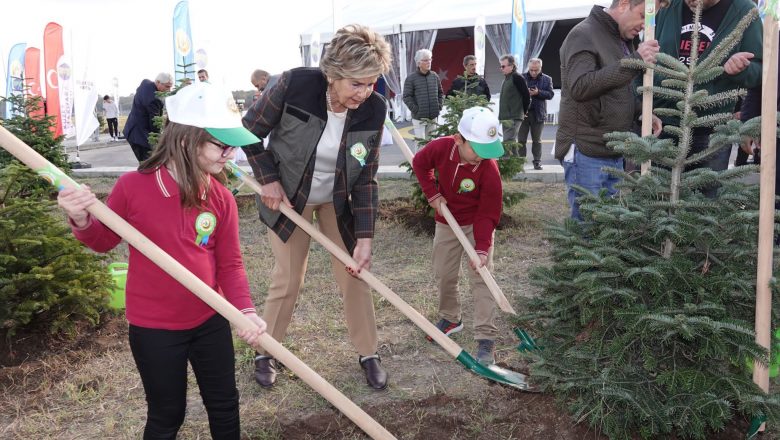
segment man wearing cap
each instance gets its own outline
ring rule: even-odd
[[[504,154],[500,121],[489,109],[482,107],[473,107],[464,111],[458,127],[459,133],[433,140],[416,154],[412,162],[414,172],[430,204],[436,211],[436,223],[433,250],[433,267],[439,290],[439,319],[437,326],[446,336],[462,330],[461,307],[457,286],[460,273],[460,265],[464,250],[440,211],[443,204],[447,206],[474,247],[480,259],[480,267],[484,266],[493,271],[493,236],[502,211],[502,185],[496,159]],[[472,270],[469,275],[475,307],[474,318],[475,338],[479,344],[475,358],[483,364],[494,364],[494,352],[497,329],[495,324],[496,304],[488,288],[476,271]],[[470,261],[471,269],[476,269],[474,263]]]
[[[130,145],[137,160],[141,162],[148,158],[152,149],[148,139],[149,133],[158,131],[153,122],[154,117],[162,115],[163,103],[156,95],[157,92],[166,92],[170,90],[174,81],[169,73],[159,73],[154,82],[145,78],[136,90],[130,113],[123,129],[123,134]]]
[[[572,219],[582,220],[576,199],[579,195],[574,186],[580,186],[597,195],[604,188],[610,196],[616,194],[619,179],[603,171],[604,167],[623,170],[623,157],[606,145],[604,134],[615,131],[629,131],[641,112],[641,106],[633,82],[643,71],[622,66],[621,59],[639,59],[653,64],[660,47],[656,40],[644,41],[635,48],[633,41],[644,27],[645,0],[613,0],[611,7],[594,6],[588,17],[573,28],[564,41],[560,50],[562,88],[558,130],[556,135],[555,156],[563,165]],[[653,115],[653,127],[656,134],[660,133],[660,120]],[[649,0],[654,2],[657,9],[659,0]]]

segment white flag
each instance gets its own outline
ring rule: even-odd
[[[77,81],[74,97],[74,101],[76,120],[76,139],[77,145],[81,145],[88,140],[95,130],[99,127],[99,123],[95,115],[95,108],[98,98],[98,94],[93,81]]]
[[[476,73],[479,75],[484,75],[485,59],[486,32],[485,21],[485,17],[481,15],[476,18],[474,29],[474,55],[476,58]]]

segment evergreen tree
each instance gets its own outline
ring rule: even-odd
[[[97,323],[101,309],[107,302],[111,278],[102,264],[105,258],[90,252],[74,238],[52,200],[55,190],[45,181],[17,161],[4,150],[0,150],[0,253],[0,331],[11,337],[18,329],[26,327],[47,328],[52,332],[69,331],[81,320]],[[66,157],[60,144],[61,138],[52,135],[53,118],[37,114],[36,110],[40,108],[40,97],[15,96],[8,99],[15,108],[22,110],[10,119],[3,121],[2,125],[55,165],[68,172]]]
[[[732,34],[705,59],[698,60],[695,51],[688,67],[669,55],[658,54],[655,73],[667,78],[652,93],[679,101],[676,109],[655,111],[660,115],[677,116],[680,125],[664,127],[680,141],[619,132],[609,135],[611,148],[637,163],[651,160],[654,166],[649,174],[640,177],[614,168],[608,172],[623,179],[618,198],[594,195],[581,188],[579,202],[584,221],[567,220],[550,228],[553,265],[534,269],[531,280],[544,291],[529,302],[528,313],[518,321],[532,330],[541,349],[530,354],[532,377],[567,404],[576,421],[585,421],[611,438],[707,438],[708,432],[720,430],[734,417],[751,418],[760,414],[777,423],[780,412],[780,402],[775,394],[767,396],[751,380],[750,367],[754,358],[768,363],[767,351],[755,343],[754,325],[758,203],[758,187],[740,183],[739,178],[756,171],[756,167],[739,167],[719,173],[708,169],[684,170],[748,135],[759,136],[759,124],[755,120],[743,125],[727,113],[700,117],[696,113],[718,104],[735,101],[744,90],[709,95],[696,87],[721,75],[725,58],[756,14],[743,18]],[[692,128],[718,125],[707,150],[688,157]],[[773,327],[777,325],[778,289],[774,285]],[[704,196],[703,189],[718,187],[715,197]],[[645,65],[637,60],[624,65],[643,69]],[[698,33],[694,35],[693,47],[697,47]]]

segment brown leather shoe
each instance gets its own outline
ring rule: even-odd
[[[273,357],[261,355],[255,356],[255,364],[254,379],[259,385],[265,388],[270,388],[275,384],[277,373],[279,366],[277,362]]]
[[[384,390],[387,386],[388,375],[381,365],[381,361],[378,354],[359,357],[359,362],[365,373],[367,382],[369,386],[376,390]]]

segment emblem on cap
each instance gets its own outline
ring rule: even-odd
[[[490,127],[488,130],[488,135],[489,137],[493,137],[496,136],[497,131],[495,127]]]
[[[234,99],[231,96],[227,101],[227,107],[231,112],[235,113],[240,114],[240,111],[238,106]]]

